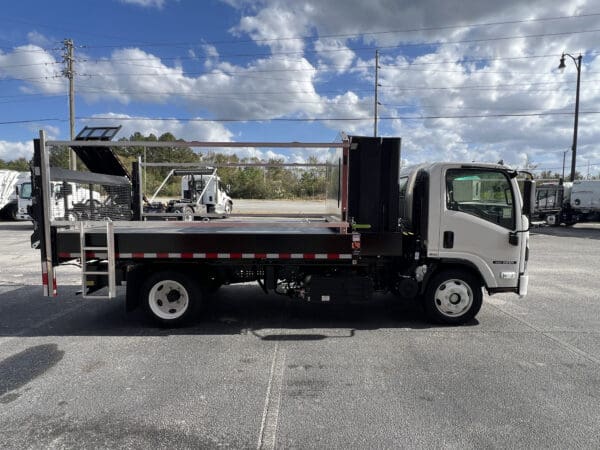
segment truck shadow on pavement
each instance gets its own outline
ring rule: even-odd
[[[274,294],[265,295],[257,285],[225,286],[219,292],[205,301],[202,310],[185,326],[174,328],[160,328],[140,309],[130,313],[125,312],[123,295],[111,300],[84,299],[75,294],[78,288],[74,286],[63,287],[61,297],[53,298],[42,297],[39,286],[25,286],[0,294],[0,337],[81,336],[161,336],[184,335],[226,335],[247,334],[264,341],[289,340],[313,340],[351,338],[357,330],[372,330],[389,328],[426,329],[438,328],[447,329],[445,325],[432,325],[425,320],[417,302],[400,301],[392,295],[376,295],[373,301],[363,304],[307,304]],[[480,323],[475,319],[465,326],[475,326]]]

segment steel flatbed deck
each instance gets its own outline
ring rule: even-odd
[[[111,222],[116,259],[169,259],[250,260],[254,259],[285,260],[335,260],[351,262],[361,256],[396,254],[402,246],[402,233],[345,233],[348,223],[301,218],[248,218],[243,221],[237,219],[205,222]],[[58,259],[62,261],[80,257],[81,239],[81,224],[69,226],[67,222],[59,222],[53,227],[56,231],[56,246]],[[107,240],[106,223],[90,222],[83,224],[87,245],[91,247],[105,247]],[[86,258],[105,257],[105,252],[88,252]]]
[[[111,222],[116,259],[226,259],[331,260],[352,261],[353,235],[345,233],[347,223],[310,219],[274,218],[248,218],[243,221],[236,219],[205,222]],[[102,248],[107,246],[107,223],[91,222],[69,226],[59,222],[52,227],[56,230],[56,247],[59,261],[80,257],[82,227],[86,237],[86,246]],[[105,252],[88,252],[86,258],[105,257]]]

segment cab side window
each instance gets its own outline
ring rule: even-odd
[[[515,225],[514,194],[508,177],[503,171],[474,169],[449,169],[446,174],[446,203],[447,209],[461,212],[472,215],[512,230]]]

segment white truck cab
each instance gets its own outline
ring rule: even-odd
[[[522,296],[526,295],[528,283],[527,266],[529,234],[529,221],[524,212],[524,202],[517,183],[517,173],[503,166],[491,164],[434,163],[404,169],[401,173],[401,199],[410,226],[419,228],[428,260],[450,267],[458,267],[468,270],[481,279],[483,285],[490,294],[501,292],[515,292]],[[527,193],[528,205],[531,205],[531,194]],[[423,194],[422,189],[428,189],[428,193]]]
[[[81,218],[81,211],[90,206],[90,191],[87,189],[79,187],[76,183],[66,183],[54,181],[50,183],[52,188],[50,195],[51,202],[51,215],[53,219],[63,219],[72,221],[79,220]],[[17,186],[18,206],[16,217],[17,220],[31,220],[28,210],[32,203],[32,186],[31,181],[24,181]],[[98,205],[100,202],[100,194],[92,191],[93,198],[91,202]]]
[[[17,207],[16,220],[31,220],[28,210],[32,203],[32,186],[31,181],[24,181],[16,187],[17,191]]]
[[[217,174],[217,169],[212,167],[204,167],[206,168],[188,169],[180,169],[172,170],[166,178],[164,182],[173,176],[181,176],[181,198],[176,200],[169,201],[166,208],[166,212],[180,214],[184,221],[192,221],[196,219],[205,219],[219,217],[225,217],[232,213],[233,203],[231,197],[227,194],[228,189],[222,185],[220,177]],[[156,194],[151,201],[155,198]]]

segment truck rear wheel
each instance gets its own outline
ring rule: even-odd
[[[162,325],[171,326],[176,326],[186,322],[194,315],[194,311],[199,307],[201,300],[201,292],[197,285],[187,276],[181,273],[170,271],[156,272],[146,280],[141,291],[142,299],[145,305],[147,311],[153,319]]]
[[[478,313],[482,305],[482,285],[470,272],[455,269],[441,272],[435,275],[430,281],[423,298],[426,315],[432,322],[458,325],[472,320]]]

